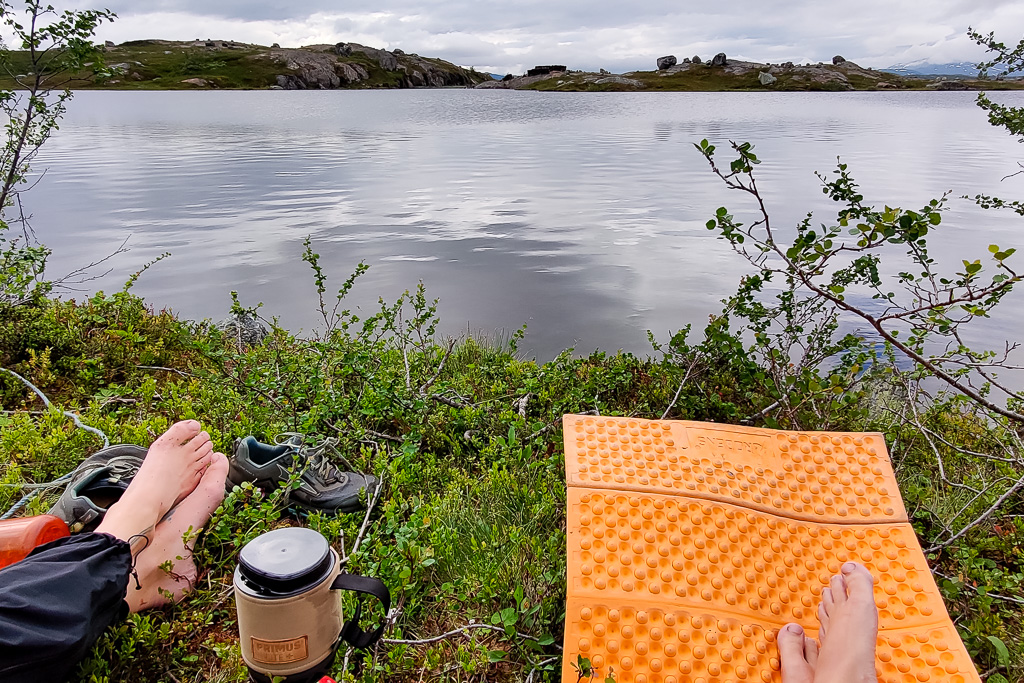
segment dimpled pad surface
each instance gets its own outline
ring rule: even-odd
[[[667,493],[729,502],[791,518],[844,523],[893,521],[908,521],[881,434],[796,433],[695,422],[597,418],[566,417],[565,428],[567,485]]]
[[[802,624],[812,638],[818,634],[816,611],[821,591],[846,560],[860,561],[878,578],[874,593],[880,614],[876,669],[882,683],[938,681],[973,683],[980,680],[947,614],[904,509],[881,434],[797,433],[696,423],[574,416],[564,418],[568,491],[568,586],[563,683],[576,682],[576,655],[590,658],[602,682],[611,666],[619,683],[781,682],[774,633],[791,620]]]

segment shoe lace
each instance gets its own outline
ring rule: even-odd
[[[119,480],[127,476],[135,475],[139,468],[139,462],[137,457],[130,456],[117,457],[105,462],[94,463],[87,467],[78,469],[76,473],[85,474],[103,468],[109,467],[112,470],[107,474],[108,479],[112,479]]]
[[[316,473],[324,482],[329,483],[340,480],[341,472],[328,455],[332,455],[342,461],[352,472],[356,470],[337,448],[340,439],[333,437],[327,437],[321,441],[305,445],[305,435],[293,432],[282,432],[275,437],[275,444],[290,446],[299,457],[308,460],[310,469]]]

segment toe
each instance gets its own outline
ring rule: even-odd
[[[829,625],[829,616],[823,603],[819,603],[817,614],[820,626],[819,633],[819,639],[823,641]]]
[[[206,441],[197,448],[194,455],[196,461],[208,460],[213,451],[213,445],[212,441]]]
[[[831,588],[825,588],[821,594],[820,606],[824,609],[826,615],[831,614],[834,609],[835,603],[835,597]]]
[[[201,426],[199,422],[195,420],[184,420],[174,424],[157,440],[175,445],[183,443],[195,437],[201,430]]]
[[[818,659],[819,650],[817,641],[806,636],[804,638],[804,657],[812,669],[816,667]]]
[[[202,479],[203,486],[209,486],[211,490],[220,493],[223,498],[228,470],[228,460],[224,454],[217,452],[211,455],[210,465],[205,472]]]
[[[830,581],[830,593],[832,598],[832,602],[836,605],[840,605],[845,602],[847,595],[846,586],[842,574],[835,574]]]
[[[192,449],[197,450],[204,447],[207,444],[211,443],[211,438],[208,432],[202,431],[197,434],[189,441],[189,445]]]
[[[803,629],[799,624],[791,623],[780,630],[777,637],[777,643],[781,665],[783,683],[813,683],[814,669],[805,657],[805,637]]]
[[[874,577],[867,568],[860,564],[855,562],[848,562],[842,566],[842,572],[847,590],[850,598],[861,600],[868,600],[873,602],[873,597]]]

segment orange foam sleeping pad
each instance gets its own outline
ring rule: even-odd
[[[845,561],[861,561],[876,577],[875,596],[880,615],[876,667],[880,683],[980,683],[980,678],[948,615],[903,505],[881,433],[788,432],[685,421],[659,421],[567,415],[563,419],[567,481],[568,585],[562,683],[577,683],[577,656],[589,659],[600,682],[612,671],[617,683],[781,683],[775,633],[788,622],[799,622],[811,637],[817,637],[817,606],[823,589]]]

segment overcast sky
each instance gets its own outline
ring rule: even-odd
[[[188,39],[209,38],[291,46],[349,41],[437,57],[494,73],[520,72],[536,64],[556,63],[589,70],[605,68],[615,72],[653,68],[657,57],[668,54],[707,57],[722,51],[731,57],[756,61],[826,62],[838,53],[864,66],[882,67],[923,60],[934,63],[979,60],[983,52],[964,35],[969,25],[984,31],[996,30],[1002,41],[1015,43],[1024,33],[1024,3],[1019,0],[868,0],[837,2],[798,0],[665,1],[661,0],[385,0],[146,0],[111,0],[106,6],[120,15],[117,21],[101,29],[97,37],[117,42],[143,38]]]

